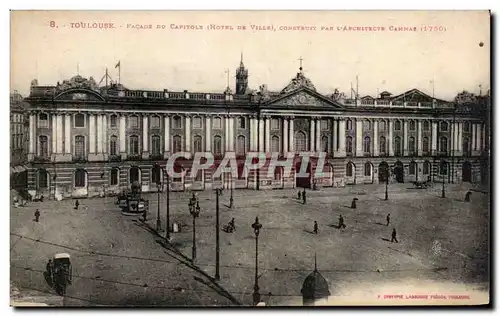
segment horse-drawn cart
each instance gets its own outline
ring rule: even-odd
[[[52,262],[52,266],[50,267],[51,273],[51,277],[54,288],[59,295],[65,295],[66,291],[66,287],[72,283],[72,267],[70,257],[70,255],[66,253],[59,253],[55,254]]]

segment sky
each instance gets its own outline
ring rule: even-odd
[[[118,80],[118,69],[114,66],[120,61],[120,82],[130,89],[206,92],[223,92],[227,85],[226,69],[230,70],[230,87],[234,90],[234,76],[242,53],[244,63],[249,72],[249,87],[255,89],[265,83],[270,91],[281,91],[297,73],[301,56],[305,74],[320,93],[329,94],[337,88],[349,96],[351,83],[355,89],[357,76],[360,95],[374,95],[385,90],[395,94],[416,88],[436,97],[449,100],[463,90],[478,93],[481,84],[483,93],[490,87],[490,17],[488,11],[218,11],[18,11],[11,14],[11,89],[28,96],[31,79],[37,78],[40,85],[54,85],[77,74],[100,81],[107,67],[112,78]],[[77,23],[113,23],[114,28],[76,28]],[[376,31],[348,31],[347,27],[376,27],[385,29]],[[172,25],[197,25],[204,29],[172,29]],[[234,27],[233,30],[208,30],[210,24]],[[306,26],[310,30],[283,30],[282,27]],[[390,27],[406,27],[417,31],[394,31]],[[252,30],[251,25],[269,27],[274,30]],[[423,26],[434,26],[436,31],[423,30]],[[132,28],[139,25],[147,28]],[[245,30],[237,29],[245,25]]]

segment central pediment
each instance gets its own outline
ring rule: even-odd
[[[342,105],[334,100],[332,100],[314,91],[307,88],[302,88],[295,91],[291,92],[287,94],[281,95],[276,98],[267,101],[265,105],[267,107],[277,107],[290,108],[297,107],[326,108],[335,109],[342,108]]]

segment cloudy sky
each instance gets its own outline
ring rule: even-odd
[[[266,83],[271,91],[281,90],[299,70],[299,57],[303,58],[304,71],[321,93],[332,93],[335,87],[349,95],[351,81],[355,87],[356,74],[359,78],[359,93],[376,95],[377,91],[387,90],[397,94],[415,87],[432,95],[432,79],[436,97],[450,99],[463,89],[478,93],[480,84],[485,92],[489,87],[490,67],[490,26],[489,13],[485,11],[467,12],[463,11],[433,12],[335,11],[281,12],[277,11],[201,12],[136,11],[20,12],[11,14],[11,88],[27,96],[31,80],[37,78],[40,85],[51,85],[80,73],[84,77],[93,77],[98,83],[108,66],[111,77],[117,79],[119,71],[113,67],[121,60],[121,81],[128,89],[136,89],[205,92],[222,92],[228,83],[225,69],[230,69],[230,86],[234,91],[234,75],[242,53],[249,72],[249,86],[255,89]],[[76,28],[80,24],[108,26],[112,22],[114,28]],[[207,26],[212,25],[232,26],[233,30],[209,30]],[[174,25],[202,26],[202,29],[173,29]],[[348,27],[371,27],[373,30],[355,31]],[[270,28],[273,30],[252,30],[252,25]],[[405,27],[417,31],[393,31],[399,27]],[[302,26],[309,30],[282,30]],[[433,27],[434,31],[424,30],[422,26]],[[238,30],[238,26],[246,26],[245,30]]]

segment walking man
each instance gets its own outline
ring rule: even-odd
[[[302,193],[303,203],[304,204],[306,204],[306,194],[305,187]]]
[[[232,231],[235,231],[235,220],[233,217],[229,223],[230,228],[231,226]]]
[[[386,224],[387,227],[390,223],[390,214],[388,214],[386,218],[387,223]]]
[[[346,225],[344,223],[344,219],[341,214],[340,216],[339,214],[339,223],[338,225],[339,229],[346,228]]]
[[[35,218],[36,223],[37,222],[39,222],[40,214],[40,212],[37,208],[34,214]]]
[[[79,206],[79,202],[78,198],[75,202],[75,210],[78,210]]]
[[[314,221],[314,234],[318,234],[318,225],[317,221]]]
[[[301,198],[301,193],[302,192],[298,191],[298,200],[302,199]]]
[[[143,215],[143,221],[146,222],[147,217],[147,213],[145,208],[142,215]]]
[[[392,242],[396,241],[394,242],[398,243],[398,241],[396,237],[397,237],[396,229],[394,228],[393,227],[391,242]]]

